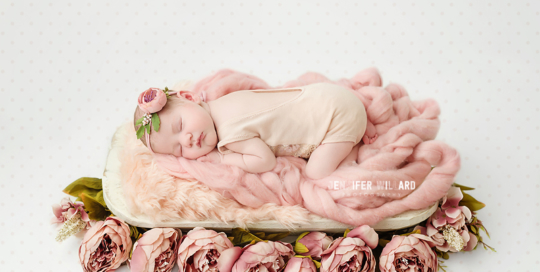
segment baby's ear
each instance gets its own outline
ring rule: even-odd
[[[198,104],[200,102],[200,98],[199,95],[197,95],[189,91],[187,91],[183,90],[176,93],[177,96],[181,98],[184,98]]]

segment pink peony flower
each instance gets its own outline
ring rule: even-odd
[[[314,263],[311,258],[305,257],[292,257],[292,259],[288,261],[288,262],[284,271],[285,272],[317,272],[317,269]]]
[[[196,227],[185,235],[182,239],[178,252],[178,263],[180,272],[192,272],[199,271],[203,272],[210,271],[217,271],[218,259],[224,250],[234,247],[232,243],[223,232],[218,233],[213,230],[207,230],[201,227]]]
[[[470,221],[472,214],[468,207],[458,205],[463,197],[461,190],[457,187],[451,187],[446,195],[443,199],[441,207],[437,209],[435,213],[427,220],[425,228],[420,226],[415,227],[415,229],[420,229],[422,234],[426,235],[433,239],[438,250],[445,252],[449,251],[456,252],[476,246],[477,241],[476,237],[472,238],[475,234],[470,234],[466,225]]]
[[[308,252],[300,253],[298,254],[305,256],[311,256],[313,259],[320,260],[322,252],[327,249],[334,239],[330,236],[327,236],[326,233],[320,232],[310,232],[304,236],[300,236],[301,238],[296,241],[295,248],[303,246],[307,248]]]
[[[127,264],[132,272],[152,272],[156,271],[163,272],[170,272],[175,264],[182,234],[180,230],[169,228],[154,228],[144,233],[139,240],[135,242],[131,259]]]
[[[122,263],[128,259],[132,244],[129,226],[121,220],[115,217],[109,217],[104,221],[99,221],[86,233],[79,249],[79,259],[85,272],[96,272],[113,271],[119,267]]]
[[[463,214],[469,221],[472,215],[472,214],[469,208],[465,206],[459,206],[459,202],[463,199],[463,195],[460,188],[452,186],[444,197],[442,202],[441,209],[446,216],[440,216],[433,220],[434,226],[437,227],[447,224],[455,225],[456,229],[464,225],[465,225]]]
[[[138,105],[140,109],[144,112],[149,114],[154,113],[160,111],[164,107],[167,102],[167,97],[165,93],[161,89],[157,88],[150,88],[140,94],[138,98]]]
[[[278,241],[261,241],[254,244],[249,244],[243,248],[235,247],[225,250],[218,260],[218,268],[220,272],[252,272],[259,271],[278,272],[283,270],[287,262],[295,255],[291,244]]]
[[[88,227],[90,220],[87,214],[84,209],[84,203],[77,200],[74,204],[68,196],[62,199],[60,204],[53,204],[52,207],[55,217],[51,219],[51,223],[63,223],[73,217],[77,213],[79,213],[83,221],[88,222]]]
[[[376,263],[372,250],[378,245],[378,234],[369,225],[364,225],[356,228],[349,232],[346,237],[340,237],[333,241],[329,247],[329,248],[322,252],[320,272],[325,272],[329,271],[333,272],[354,271],[370,272],[375,271]]]
[[[431,247],[435,246],[434,241],[426,235],[418,234],[411,234],[407,236],[402,236],[394,235],[391,240],[383,249],[380,257],[379,266],[381,272],[398,271],[411,271],[436,272],[438,268],[438,261],[436,253]]]

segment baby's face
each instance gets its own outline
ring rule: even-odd
[[[167,111],[159,112],[160,124],[159,132],[152,131],[151,135],[152,148],[155,153],[167,154],[171,154],[178,157],[183,157],[187,159],[196,159],[209,153],[217,146],[217,134],[215,130],[214,123],[209,112],[200,105],[192,101],[188,101]]]

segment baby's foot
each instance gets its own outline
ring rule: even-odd
[[[367,145],[372,144],[370,143],[376,142],[374,141],[378,138],[378,134],[376,132],[373,137],[368,136],[367,134],[363,136],[363,142]]]

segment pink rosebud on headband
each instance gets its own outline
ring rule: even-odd
[[[167,102],[167,97],[166,93],[162,90],[158,88],[150,88],[140,94],[138,100],[138,105],[141,110],[146,113],[154,113],[160,111],[164,107]]]
[[[136,121],[136,125],[140,125],[140,126],[136,133],[138,139],[145,136],[146,145],[153,154],[153,151],[150,145],[150,139],[149,137],[152,129],[158,133],[160,126],[160,120],[157,112],[163,109],[167,102],[168,97],[171,95],[176,95],[181,98],[180,92],[170,91],[166,86],[164,90],[157,88],[150,88],[140,94],[138,98],[138,106],[145,114]],[[206,92],[202,90],[199,95],[201,101],[206,102]]]

